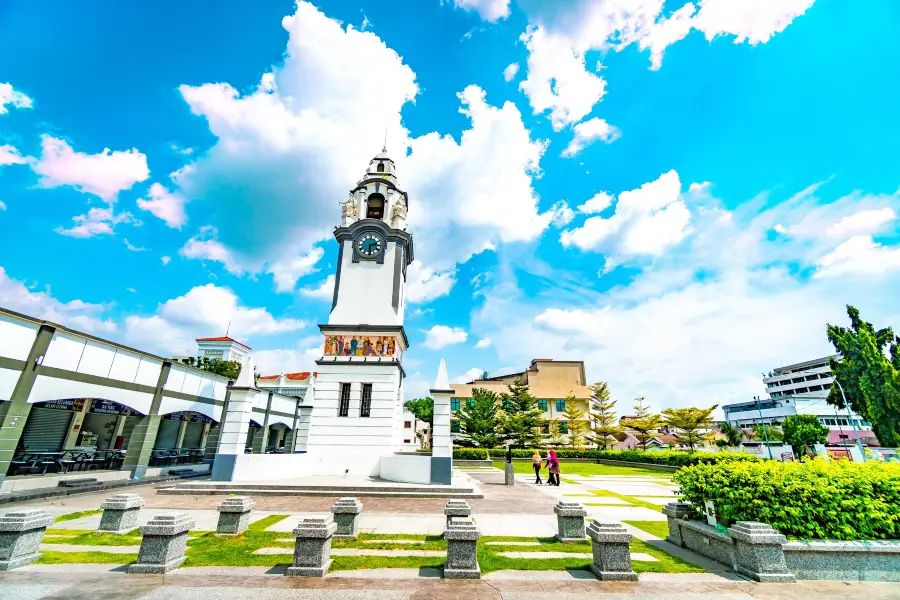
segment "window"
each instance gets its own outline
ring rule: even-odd
[[[545,399],[539,399],[538,402],[538,407],[543,411],[547,411],[548,405],[548,401]]]
[[[403,443],[406,444],[410,444],[411,442],[412,441],[408,439],[404,439]]]
[[[475,402],[474,398],[468,398],[467,400],[467,404],[469,408],[474,407],[475,403]]]
[[[377,172],[381,173],[384,172],[385,169],[384,164],[383,162],[379,162],[379,163],[377,166]]]
[[[451,433],[459,433],[460,431],[460,425],[459,421],[453,420],[452,420],[450,424],[450,429]]]
[[[404,424],[404,428],[406,429],[410,429],[411,427],[411,422],[409,421],[405,421]]]
[[[381,219],[384,214],[384,205],[385,201],[384,196],[379,193],[376,193],[369,196],[367,203],[367,218]]]
[[[372,384],[368,383],[364,383],[362,386],[362,398],[360,414],[361,417],[370,417],[371,413]]]
[[[451,399],[451,411],[459,411],[460,409],[460,399],[456,398],[457,399]]]
[[[568,433],[568,422],[566,421],[561,421],[559,423],[560,431],[563,435]]]
[[[566,409],[565,400],[556,400],[556,411],[558,412],[562,412]]]
[[[836,426],[836,421],[833,419],[825,419],[825,425],[834,426]]]
[[[350,383],[341,383],[341,393],[339,409],[339,417],[349,417],[349,409],[351,385]]]

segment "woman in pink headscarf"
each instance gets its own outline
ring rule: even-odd
[[[547,465],[549,472],[549,484],[551,485],[560,486],[559,474],[560,470],[558,458],[554,450],[550,449],[547,455]]]

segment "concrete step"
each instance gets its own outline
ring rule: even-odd
[[[157,489],[157,494],[164,495],[228,495],[237,493],[250,496],[275,496],[338,497],[352,494],[356,497],[370,497],[413,499],[482,499],[484,495],[471,489],[463,490],[403,491],[389,488],[375,489],[361,489],[352,491],[337,489],[322,488],[306,489],[287,489],[255,488],[243,486],[239,488],[201,488],[177,486]]]
[[[457,493],[474,493],[474,488],[470,486],[438,486],[416,485],[357,485],[353,486],[335,485],[307,485],[273,484],[258,482],[237,483],[231,482],[218,482],[214,483],[183,483],[175,486],[180,489],[190,489],[200,491],[215,490],[220,489],[232,491],[238,491],[246,489],[252,489],[302,491],[314,491],[325,490],[343,493],[354,493],[366,491],[371,491],[405,493],[438,493],[442,492]]]

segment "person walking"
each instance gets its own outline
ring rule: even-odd
[[[560,470],[558,458],[554,450],[548,450],[547,463],[549,474],[548,476],[550,485],[560,486],[559,474]]]
[[[541,485],[543,482],[540,473],[542,466],[542,459],[538,450],[536,448],[533,453],[533,468],[536,476],[535,485]]]

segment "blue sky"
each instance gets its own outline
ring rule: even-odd
[[[878,325],[900,325],[895,298],[900,268],[897,212],[900,208],[900,115],[898,109],[900,46],[892,32],[900,7],[890,0],[850,3],[833,0],[700,0],[618,0],[412,0],[391,3],[343,0],[242,2],[129,4],[8,1],[0,10],[0,305],[164,354],[192,351],[194,336],[230,333],[254,347],[261,372],[309,370],[322,342],[316,325],[327,321],[337,248],[330,232],[339,222],[339,205],[382,143],[385,130],[410,202],[410,225],[417,253],[408,290],[408,398],[427,389],[443,356],[454,378],[524,369],[532,358],[585,359],[590,380],[607,380],[623,407],[640,394],[656,407],[721,403],[760,395],[762,371],[829,353],[823,325],[844,320],[844,305],[851,302]]]

